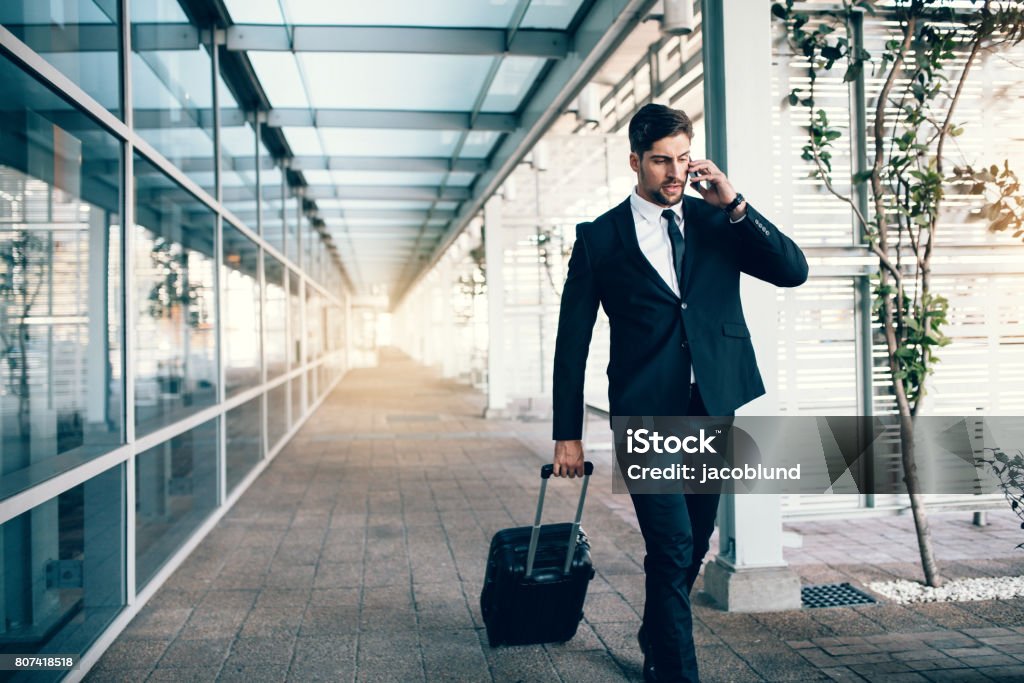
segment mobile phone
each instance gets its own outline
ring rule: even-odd
[[[692,181],[699,176],[699,172],[695,171],[688,171],[688,178]],[[701,186],[706,189],[708,184],[706,182],[697,183]]]

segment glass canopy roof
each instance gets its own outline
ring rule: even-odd
[[[469,202],[479,202],[499,157],[505,164],[509,139],[520,140],[526,131],[522,119],[544,78],[571,53],[574,30],[599,1],[588,0],[392,0],[388,2],[340,2],[336,0],[222,0],[229,14],[225,49],[245,58],[270,106],[265,125],[281,138],[292,158],[290,176],[309,187],[304,196],[316,206],[310,210],[330,234],[355,288],[363,292],[386,290],[400,295],[454,228],[462,225]],[[245,128],[222,136],[228,155],[244,155]],[[151,108],[166,108],[160,84],[154,81]],[[183,22],[185,17],[155,12],[146,21]],[[193,5],[207,0],[178,0]]]

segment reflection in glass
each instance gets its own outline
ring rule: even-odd
[[[0,652],[27,654],[81,654],[111,622],[124,605],[122,586],[125,564],[123,556],[123,465],[118,465],[4,523],[0,528],[0,576],[4,589],[0,607]],[[65,672],[35,672],[24,678],[33,681],[57,681]]]
[[[287,317],[288,313],[285,275],[287,271],[279,261],[268,254],[265,254],[265,291],[266,311],[265,358],[268,380],[275,378],[286,371],[288,356]]]
[[[291,393],[291,427],[299,422],[304,414],[303,397],[303,374],[290,379]]]
[[[229,494],[263,457],[262,426],[262,396],[256,397],[226,413],[226,485]]]
[[[322,306],[322,298],[318,290],[310,286],[306,286],[306,330],[307,334],[306,357],[307,362],[311,362],[321,357],[323,347],[322,342],[323,338],[321,304]]]
[[[213,139],[213,93],[212,60],[202,32],[196,30],[194,42],[169,45],[160,41],[133,43],[131,69],[134,128],[146,141],[211,194],[214,190]],[[174,25],[188,25],[188,20],[177,0],[131,0],[131,22],[138,33],[178,35]]]
[[[291,361],[291,368],[295,369],[303,364],[302,345],[303,341],[302,324],[303,299],[301,297],[301,278],[293,271],[289,271],[289,311],[291,316],[290,325],[290,338],[292,346]]]
[[[136,456],[136,582],[139,590],[149,581],[217,505],[217,464],[218,442],[217,419],[206,423]]]
[[[216,402],[217,372],[215,336],[214,217],[210,210],[140,156],[136,156],[136,227],[134,239],[135,355],[135,403],[136,430],[141,436]]]
[[[259,270],[259,247],[229,223],[223,222],[223,303],[222,308],[226,395],[230,397],[241,391],[258,385],[261,381],[260,348],[260,293],[258,276]]]
[[[298,235],[299,205],[300,199],[293,195],[286,200],[285,207],[286,223],[286,248],[285,255],[294,263],[298,264],[299,252],[299,239]]]
[[[306,405],[310,407],[314,405],[317,397],[317,373],[316,368],[312,368],[306,372],[306,378],[307,398]]]
[[[289,392],[287,381],[267,392],[267,422],[268,444],[270,448],[276,445],[287,432],[289,425]]]
[[[64,0],[60,2],[42,2],[38,0],[4,0],[0,5],[0,24],[54,66],[100,104],[116,115],[120,117],[120,96],[119,67],[120,37],[118,3],[107,0]]]
[[[269,244],[283,254],[285,253],[285,213],[283,175],[280,169],[275,164],[269,153],[260,141],[259,149],[260,157],[260,182],[263,189],[261,209],[262,213],[262,220],[261,227],[263,236]]]
[[[0,497],[6,497],[112,449],[122,443],[121,277],[119,197],[120,145],[111,136],[0,57],[0,81],[5,95],[0,100]],[[73,131],[36,112],[43,111],[57,119],[77,122]]]
[[[219,99],[218,103],[221,110],[221,132],[220,139],[222,163],[222,204],[253,231],[257,230],[257,213],[256,139],[253,124],[247,121],[232,92],[224,80],[222,74],[218,74],[217,83]]]

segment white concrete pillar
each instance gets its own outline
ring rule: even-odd
[[[484,233],[486,268],[488,319],[487,402],[485,417],[503,417],[507,415],[508,408],[506,366],[504,359],[504,307],[503,260],[502,197],[493,195],[484,206]]]
[[[736,189],[771,218],[770,207],[777,188],[773,187],[770,121],[774,104],[771,94],[771,25],[770,4],[755,0],[730,0],[726,14],[723,0],[703,0],[706,121],[708,156],[726,172]],[[719,605],[730,611],[761,611],[800,608],[800,580],[784,561],[780,495],[724,495],[719,513],[720,545],[718,557],[705,568],[705,589]],[[778,338],[776,288],[745,276],[741,286],[743,306],[761,372],[768,394],[739,410],[738,415],[778,415],[776,343]]]

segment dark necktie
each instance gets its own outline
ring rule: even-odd
[[[670,239],[672,251],[673,261],[679,287],[680,296],[682,295],[683,287],[683,269],[684,239],[679,227],[676,215],[674,211],[670,209],[663,210],[662,216],[667,220],[668,228],[668,235]]]

